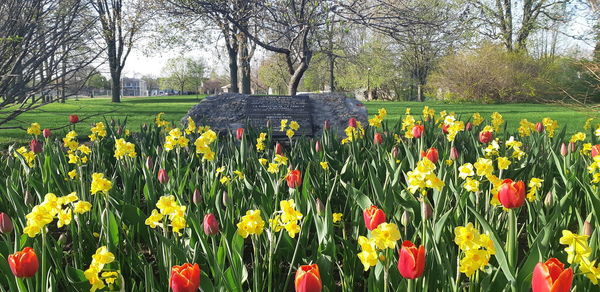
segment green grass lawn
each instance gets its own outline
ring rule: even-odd
[[[33,122],[39,122],[43,128],[57,128],[68,124],[68,115],[77,114],[81,119],[98,114],[102,115],[89,118],[77,126],[78,132],[85,135],[89,134],[89,126],[94,122],[103,120],[103,115],[108,121],[112,118],[123,120],[127,117],[128,123],[128,128],[134,131],[144,123],[152,123],[155,115],[160,112],[165,112],[164,119],[177,121],[194,105],[200,100],[195,96],[162,96],[158,97],[139,97],[123,98],[122,102],[117,104],[113,103],[107,98],[101,98],[74,100],[69,100],[65,104],[55,103],[21,115],[15,120],[4,126],[19,126],[26,128]],[[437,102],[396,102],[374,101],[366,103],[370,114],[374,113],[380,108],[386,108],[388,112],[388,120],[394,121],[400,119],[407,107],[411,107],[413,115],[420,114],[423,106],[427,105],[438,111],[445,110],[464,116],[463,119],[475,112],[479,113],[488,118],[491,113],[498,111],[503,115],[510,129],[516,129],[520,120],[524,118],[535,123],[545,117],[558,120],[561,127],[567,127],[567,131],[572,133],[581,129],[585,120],[590,117],[600,117],[590,112],[579,111],[572,108],[539,104],[512,104],[492,105],[470,104],[449,104]],[[29,138],[24,130],[16,129],[0,130],[0,143],[2,149],[12,142],[22,143],[27,142]],[[64,134],[59,129],[56,134]]]

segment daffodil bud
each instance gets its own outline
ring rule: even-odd
[[[222,198],[222,202],[225,207],[227,207],[229,205],[230,201],[228,194],[226,191],[223,191]]]
[[[57,242],[58,245],[60,246],[64,246],[67,241],[67,235],[64,233],[62,233],[59,237],[58,241]]]
[[[546,208],[548,208],[552,207],[553,203],[553,193],[554,192],[550,191],[546,194],[544,201],[544,204]]]
[[[197,188],[196,188],[193,193],[192,198],[193,203],[197,206],[201,204],[202,202],[202,196],[200,190]]]
[[[401,224],[405,227],[407,227],[409,225],[411,218],[411,217],[410,213],[406,210],[405,210],[402,215],[401,220]]]
[[[32,205],[34,202],[33,196],[29,190],[26,190],[24,196],[24,201],[26,205]]]
[[[583,235],[591,236],[593,232],[593,228],[590,222],[586,220],[584,223],[583,228]]]
[[[146,164],[145,162],[147,169],[149,169],[150,170],[154,168],[154,161],[152,157],[151,156],[147,156],[146,160]]]
[[[318,197],[316,200],[316,210],[318,215],[320,215],[324,212],[325,208],[324,204],[322,202]]]
[[[430,218],[431,218],[433,212],[430,204],[426,202],[422,201],[424,202],[421,202],[421,213],[423,220],[427,220]]]

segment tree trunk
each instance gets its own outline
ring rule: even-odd
[[[335,91],[335,85],[334,66],[335,60],[332,52],[330,52],[329,55],[329,83],[330,91],[333,92]]]
[[[288,91],[289,95],[294,96],[297,94],[297,90],[299,86],[299,84],[304,74],[308,68],[312,55],[312,52],[305,52],[305,56],[303,57],[301,62],[292,75],[288,86]]]
[[[247,94],[251,94],[251,76],[250,59],[248,47],[248,38],[242,33],[240,33],[238,39],[238,63],[240,67],[240,71],[241,89],[242,93]]]
[[[227,48],[229,60],[230,86],[231,84],[230,92],[235,93],[239,93],[238,80],[238,71],[237,52],[237,48],[231,48]]]
[[[422,89],[422,85],[419,83],[417,86],[417,101],[422,102],[423,100]]]
[[[120,72],[115,72],[113,75],[111,72],[111,86],[112,102],[120,102],[121,100],[121,87]]]

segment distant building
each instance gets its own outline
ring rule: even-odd
[[[121,81],[121,94],[124,96],[148,96],[148,91],[146,86],[146,82],[144,80],[135,78],[122,78]]]

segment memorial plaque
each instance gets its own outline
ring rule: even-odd
[[[246,114],[248,125],[256,129],[266,129],[267,123],[271,125],[274,137],[285,137],[285,131],[280,131],[280,121],[284,119],[288,119],[288,123],[295,120],[300,126],[299,130],[295,131],[295,136],[313,136],[312,110],[310,101],[308,96],[304,95],[299,95],[294,97],[290,96],[249,96],[246,101]]]

